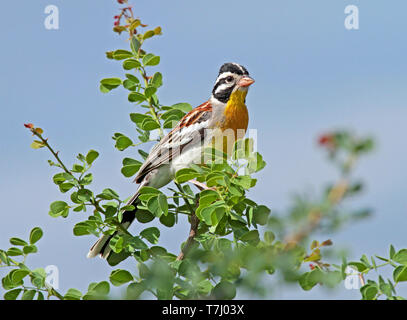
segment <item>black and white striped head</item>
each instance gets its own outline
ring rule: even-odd
[[[247,91],[248,87],[255,81],[249,76],[249,73],[246,68],[236,63],[224,63],[221,67],[212,92],[212,97],[217,100],[223,103],[227,103],[232,93],[237,90]]]

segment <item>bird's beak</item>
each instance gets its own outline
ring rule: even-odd
[[[243,77],[238,81],[237,85],[240,87],[248,87],[255,82],[255,80],[248,76],[245,76]]]

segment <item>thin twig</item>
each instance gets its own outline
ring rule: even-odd
[[[49,149],[49,150],[54,156],[55,158],[67,174],[72,174],[66,167],[59,157],[57,151],[56,153],[48,143],[48,139],[44,139],[41,134],[40,134],[33,128],[29,130],[42,141],[41,142]]]
[[[359,277],[362,287],[365,285],[365,281],[364,277],[362,273],[359,273]]]

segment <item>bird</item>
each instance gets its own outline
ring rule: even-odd
[[[127,229],[136,217],[136,213],[139,194],[139,190],[143,187],[152,187],[159,189],[171,182],[174,178],[177,171],[184,168],[188,168],[191,164],[198,164],[202,162],[202,151],[205,146],[212,145],[223,150],[226,154],[230,154],[235,141],[243,137],[248,127],[249,117],[246,101],[246,96],[249,88],[255,81],[244,66],[230,62],[221,66],[209,99],[186,114],[171,131],[158,142],[152,149],[137,173],[134,181],[139,185],[137,191],[128,201],[126,205],[133,205],[134,210],[124,211],[121,222],[122,228]],[[102,235],[90,249],[87,257],[92,258],[98,255],[109,261],[109,257],[114,253],[109,245],[110,240],[121,230],[116,232],[111,235],[107,234]]]

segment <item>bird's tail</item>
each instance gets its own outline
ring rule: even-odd
[[[108,259],[110,254],[111,254],[112,250],[109,245],[110,240],[120,231],[117,231],[111,235],[104,235],[99,238],[93,245],[87,255],[88,258],[92,258],[100,255],[104,259]],[[127,229],[131,224],[134,220],[136,215],[139,192],[137,192],[127,203],[126,205],[132,205],[136,208],[131,211],[127,211],[123,212],[122,220],[121,224],[123,228]]]

